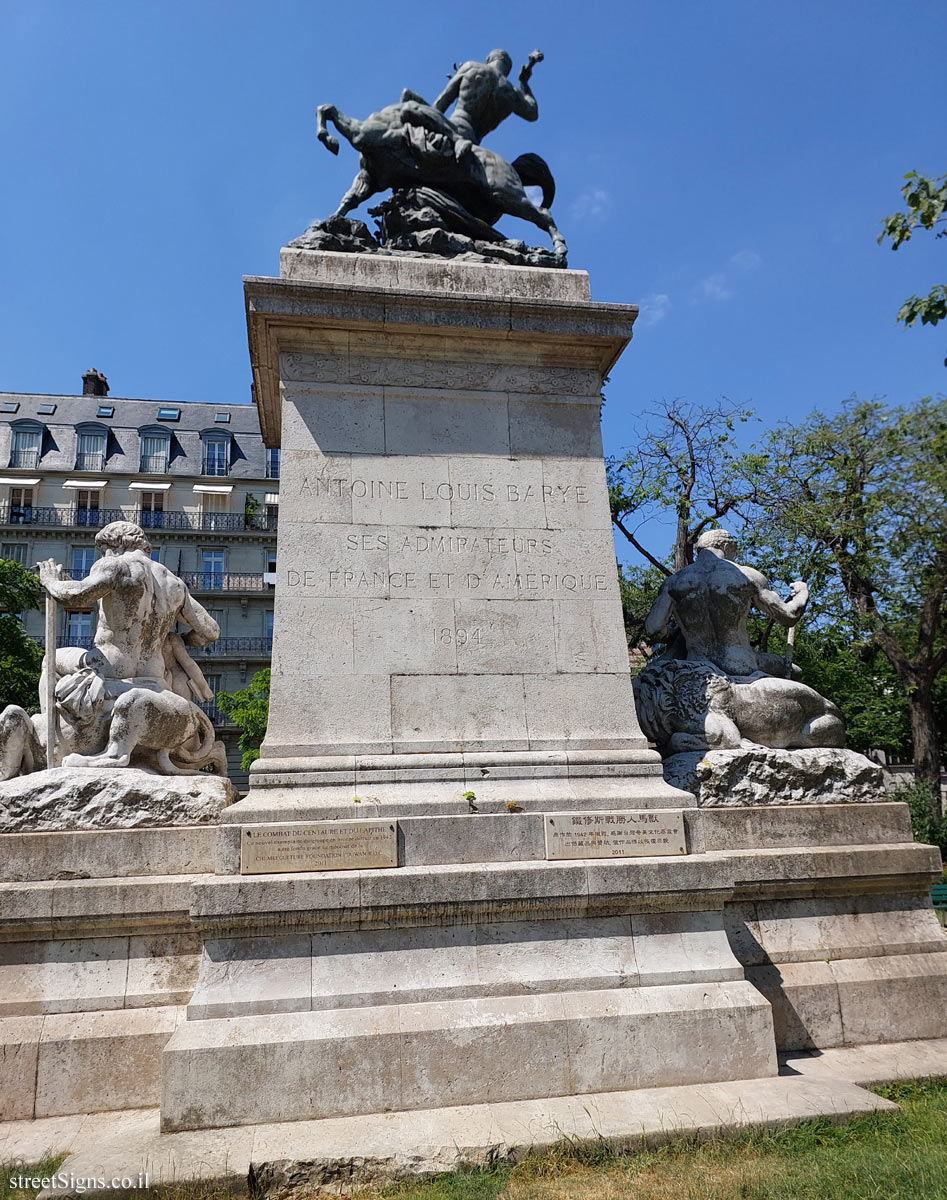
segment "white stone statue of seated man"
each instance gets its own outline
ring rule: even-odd
[[[836,706],[793,676],[786,659],[752,649],[746,624],[754,606],[784,626],[791,627],[800,619],[808,601],[808,588],[801,580],[792,584],[790,600],[782,601],[758,570],[735,562],[737,540],[725,530],[712,530],[699,538],[696,560],[665,580],[644,624],[648,637],[668,645],[665,654],[653,660],[634,682],[641,726],[664,754],[751,744],[777,748],[842,747],[845,741],[842,718]]]
[[[58,742],[65,766],[128,766],[132,761],[164,774],[191,773],[210,763],[226,775],[226,755],[209,719],[194,703],[214,698],[197,664],[188,655],[186,645],[208,645],[219,636],[219,626],[190,594],[184,582],[150,556],[151,546],[141,527],[121,520],[105,526],[95,538],[101,554],[84,580],[63,580],[61,567],[51,560],[38,563],[39,577],[48,595],[61,604],[98,604],[98,623],[92,649],[60,648],[55,654]],[[40,684],[41,714],[31,719],[22,709],[10,705],[0,717],[0,778],[6,779],[46,765],[45,672]],[[185,637],[176,631],[179,624],[189,627]]]

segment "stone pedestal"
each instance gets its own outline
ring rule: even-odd
[[[635,307],[591,303],[585,273],[283,250],[281,280],[249,279],[246,286],[256,394],[266,440],[282,446],[280,528],[269,727],[249,795],[230,820],[351,816],[355,796],[380,816],[419,811],[468,812],[463,796],[544,806],[626,802],[630,787],[644,806],[672,796],[636,723],[621,616],[600,431],[601,379],[630,339]]]

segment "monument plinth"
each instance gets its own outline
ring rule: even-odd
[[[622,622],[600,431],[601,380],[631,338],[635,307],[592,303],[583,272],[284,250],[281,280],[248,279],[246,285],[255,388],[266,440],[281,447],[281,503],[269,726],[248,799],[234,811],[233,823],[291,807],[295,815],[351,817],[354,797],[383,817],[428,809],[468,813],[467,791],[483,802],[548,807],[576,801],[609,804],[633,791],[644,806],[672,796],[636,723]]]

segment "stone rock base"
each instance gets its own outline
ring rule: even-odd
[[[134,768],[83,767],[47,769],[0,783],[0,834],[24,832],[54,832],[70,830],[115,829],[198,825],[217,822],[220,812],[236,798],[229,780],[211,775],[162,776]]]
[[[882,769],[862,755],[846,749],[825,748],[782,750],[758,747],[676,754],[665,759],[664,779],[673,786],[694,793],[701,807],[735,807],[765,805],[871,803],[885,799]]]
[[[492,238],[474,236],[445,227],[430,210],[420,208],[408,214],[389,201],[370,212],[382,217],[377,240],[364,222],[344,217],[333,217],[314,223],[299,237],[289,243],[291,249],[432,258],[544,268],[565,268],[566,260],[549,249],[529,246],[521,239],[507,239],[498,234]],[[496,233],[484,225],[483,234]]]

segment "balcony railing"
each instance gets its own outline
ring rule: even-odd
[[[216,701],[209,702],[198,702],[197,706],[205,712],[211,720],[214,726],[225,726],[234,724],[233,719],[217,707]]]
[[[11,454],[10,467],[15,468],[21,468],[34,469],[39,466],[40,454],[39,449],[17,449]]]
[[[158,455],[142,455],[140,459],[139,472],[146,474],[167,474],[169,462],[166,454]]]
[[[105,467],[105,456],[104,452],[87,452],[77,454],[76,460],[75,469],[79,471],[90,471],[101,472]]]
[[[272,650],[272,639],[264,637],[244,637],[240,638],[222,638],[209,645],[201,647],[188,647],[189,654],[198,659],[231,657],[268,659]],[[88,649],[95,645],[92,636],[83,638],[70,638],[68,634],[59,633],[57,637],[57,647],[67,646]],[[63,578],[84,578],[83,572],[75,571],[63,571]],[[43,635],[32,635],[32,639],[44,648],[45,640]]]
[[[204,476],[221,477],[226,477],[229,473],[229,465],[226,461],[210,458],[205,458],[202,463],[202,473]]]
[[[272,639],[264,637],[236,637],[234,638],[221,638],[211,644],[201,647],[188,647],[190,654],[196,658],[244,657],[253,658],[268,658],[272,651]]]
[[[99,528],[115,520],[126,520],[139,524],[142,528],[202,532],[234,533],[247,532],[274,532],[277,527],[277,512],[259,511],[253,514],[233,513],[199,513],[142,511],[134,508],[118,509],[62,509],[29,505],[12,505],[8,503],[0,505],[0,525],[26,525],[59,528]]]
[[[181,577],[188,587],[196,591],[220,591],[267,592],[272,590],[272,585],[265,581],[263,575],[246,573],[238,574],[212,571],[192,573],[186,572],[181,573]]]

